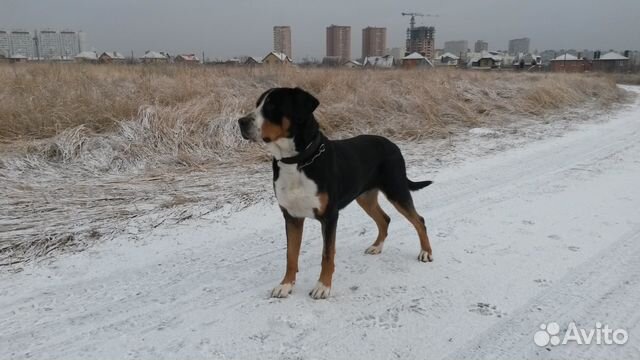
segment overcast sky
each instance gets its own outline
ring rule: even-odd
[[[83,30],[87,33],[88,45],[98,50],[115,50],[128,53],[132,50],[138,55],[149,49],[160,51],[205,53],[209,58],[243,55],[263,55],[272,49],[272,25],[292,25],[293,56],[298,59],[305,56],[322,57],[325,51],[325,27],[331,24],[352,26],[352,55],[359,58],[361,51],[361,28],[368,26],[382,26],[388,29],[388,47],[403,46],[405,33],[409,19],[401,16],[401,11],[413,11],[441,15],[437,18],[419,18],[418,24],[436,26],[436,44],[439,49],[446,40],[467,39],[471,48],[477,39],[488,40],[490,49],[506,49],[509,38],[530,37],[532,49],[587,48],[609,50],[640,49],[640,0],[423,0],[217,0],[0,0],[0,28],[26,28],[30,30],[46,27]]]

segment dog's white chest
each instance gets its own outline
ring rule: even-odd
[[[275,182],[275,191],[278,202],[291,216],[298,217],[302,217],[315,218],[314,209],[320,209],[320,202],[317,194],[318,190],[316,183],[307,177],[303,172],[298,170],[296,165],[279,164],[280,171],[278,178]]]

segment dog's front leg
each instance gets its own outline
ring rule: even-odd
[[[310,296],[315,299],[325,299],[329,297],[332,283],[332,278],[335,267],[334,261],[335,253],[335,241],[338,216],[337,212],[334,214],[327,214],[321,221],[322,227],[323,243],[324,241],[320,276],[318,282],[314,288],[310,293]]]
[[[292,291],[298,269],[298,260],[301,244],[304,222],[304,218],[295,218],[291,216],[283,208],[283,213],[285,220],[285,225],[287,240],[287,265],[285,275],[280,285],[273,289],[271,295],[272,297],[283,298],[287,297]]]

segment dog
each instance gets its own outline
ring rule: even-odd
[[[355,200],[376,223],[379,232],[373,244],[365,250],[366,254],[381,254],[390,221],[389,217],[378,204],[378,195],[381,191],[393,205],[417,230],[421,248],[418,259],[423,262],[431,262],[433,258],[424,218],[417,213],[410,193],[430,185],[431,181],[413,182],[406,177],[405,161],[398,146],[384,137],[371,135],[362,135],[342,140],[330,140],[321,131],[313,113],[320,103],[312,94],[299,88],[273,88],[263,93],[257,101],[255,110],[238,120],[241,135],[244,139],[264,144],[272,156],[273,182],[276,197],[284,217],[287,242],[287,263],[284,278],[271,292],[271,297],[284,298],[291,294],[296,278],[304,222],[306,218],[318,219],[321,223],[323,242],[323,250],[319,280],[309,295],[314,299],[326,299],[330,295],[334,265],[336,230],[340,210]]]

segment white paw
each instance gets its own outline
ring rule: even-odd
[[[317,282],[316,286],[313,288],[309,294],[313,299],[326,299],[329,297],[331,288],[326,286],[320,282]]]
[[[380,254],[382,251],[382,245],[377,245],[379,246],[372,245],[365,250],[365,254],[376,255],[376,254]]]
[[[271,297],[276,298],[284,298],[288,297],[289,294],[291,294],[293,288],[293,284],[289,283],[284,283],[286,284],[281,284],[274,288],[271,293]]]
[[[428,254],[426,251],[422,250],[419,255],[418,258],[419,261],[424,262],[432,262],[433,260],[433,259],[432,255]]]

